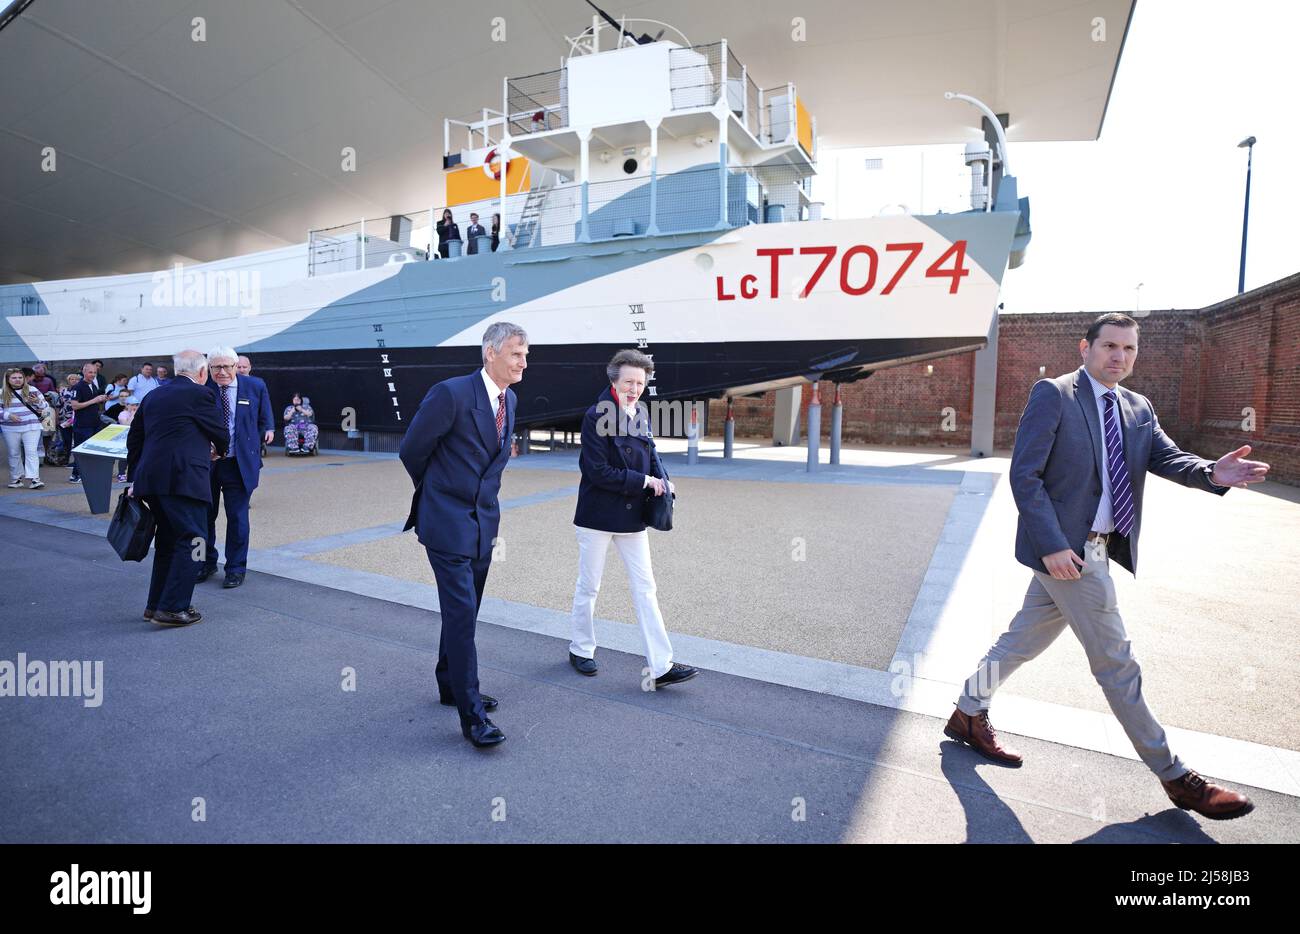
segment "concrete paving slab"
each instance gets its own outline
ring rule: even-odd
[[[181,630],[159,630],[137,618],[148,566],[121,562],[91,536],[0,516],[0,534],[17,541],[59,580],[75,580],[95,600],[76,613],[36,575],[20,578],[0,590],[5,619],[0,658],[88,659],[104,661],[103,704],[90,709],[73,697],[1,698],[0,841],[22,841],[753,841],[757,842],[946,841],[1300,842],[1300,799],[1255,791],[1256,813],[1230,823],[1201,822],[1169,806],[1149,773],[1138,763],[1034,740],[1021,742],[1029,763],[1021,770],[999,769],[941,738],[940,720],[712,672],[677,688],[647,694],[639,689],[640,658],[607,651],[597,679],[576,676],[547,636],[484,624],[479,637],[483,686],[502,699],[497,718],[510,738],[496,751],[475,751],[457,734],[454,714],[436,704],[431,682],[437,617],[420,610],[252,572],[240,590],[199,589],[205,621]],[[356,672],[356,691],[342,690],[345,668]],[[201,798],[206,820],[192,819]]]
[[[649,533],[659,600],[668,631],[882,669],[892,656],[955,492],[951,484],[924,487],[796,486],[756,482],[680,478],[672,533]],[[578,551],[573,529],[575,495],[504,511],[500,535],[502,544],[489,576],[486,594],[567,612],[572,605]],[[428,583],[433,581],[424,552],[409,535],[312,555],[310,560]],[[597,611],[600,617],[635,621],[626,573],[614,545],[610,546]],[[862,537],[861,527],[869,521],[907,529],[906,535]]]

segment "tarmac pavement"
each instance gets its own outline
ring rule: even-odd
[[[482,688],[502,700],[494,718],[509,738],[495,750],[475,750],[460,736],[454,711],[438,706],[432,677],[439,620],[426,609],[253,571],[242,588],[226,591],[213,581],[199,586],[194,600],[205,620],[184,629],[162,629],[140,619],[150,564],[120,563],[102,539],[77,531],[0,515],[0,536],[21,546],[33,572],[8,577],[0,589],[0,660],[102,660],[101,704],[92,708],[76,697],[0,697],[0,842],[456,841],[859,842],[1300,842],[1300,798],[1251,788],[1257,811],[1233,822],[1209,822],[1173,808],[1150,773],[1137,761],[1031,738],[1009,737],[1027,758],[1021,770],[1001,768],[946,740],[936,717],[709,670],[689,683],[653,693],[640,690],[641,658],[602,648],[597,678],[583,678],[568,666],[564,642],[543,633],[483,623],[478,636]]]

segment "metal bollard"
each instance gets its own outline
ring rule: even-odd
[[[837,466],[840,462],[840,455],[843,412],[841,389],[841,384],[835,382],[835,391],[833,407],[830,440],[830,463]]]
[[[698,402],[690,402],[691,416],[687,432],[688,448],[688,464],[696,464],[698,460],[698,443],[699,439]]]
[[[813,472],[818,465],[819,455],[821,409],[819,393],[819,382],[813,381],[812,395],[807,414],[807,472]]]
[[[733,401],[731,397],[727,397],[727,408],[724,426],[724,459],[731,459],[733,455],[734,439],[734,422]]]

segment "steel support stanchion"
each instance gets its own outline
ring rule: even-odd
[[[696,464],[698,460],[699,427],[698,420],[698,403],[694,401],[690,403],[691,414],[687,433],[688,447],[688,464]]]
[[[840,462],[841,438],[842,429],[843,411],[841,385],[837,382],[835,386],[830,439],[830,463],[837,466]]]
[[[727,403],[727,408],[724,426],[724,459],[731,459],[733,455],[734,441],[734,423],[733,400],[728,396]]]
[[[817,468],[819,457],[821,407],[819,393],[819,382],[814,381],[812,385],[812,394],[807,413],[807,471],[812,472]]]

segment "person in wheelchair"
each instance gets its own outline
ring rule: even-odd
[[[283,417],[286,424],[284,431],[286,455],[315,455],[318,436],[318,428],[314,421],[314,411],[310,404],[310,400],[298,393],[294,393],[290,405],[285,408]]]

